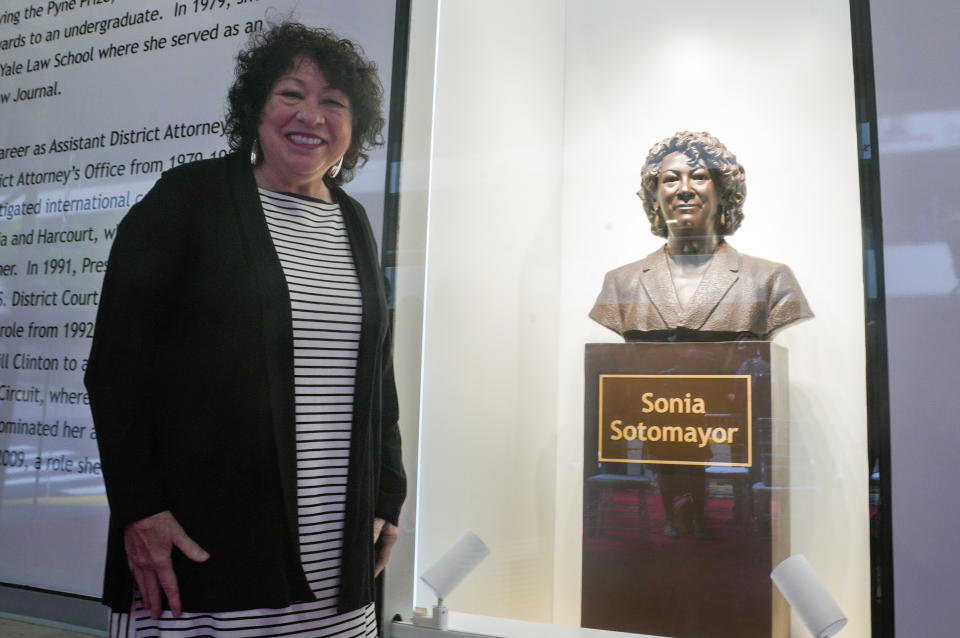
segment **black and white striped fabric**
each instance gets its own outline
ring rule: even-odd
[[[362,310],[362,301],[353,257],[339,205],[318,200],[260,189],[260,196],[269,231],[284,271],[291,298],[296,382],[298,516],[302,565],[318,601],[296,604],[284,609],[264,609],[210,614],[186,613],[174,620],[167,611],[160,620],[151,620],[138,597],[130,613],[111,614],[110,638],[289,637],[376,637],[374,604],[346,614],[336,614],[353,399]]]

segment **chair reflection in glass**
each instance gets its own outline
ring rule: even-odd
[[[604,463],[597,463],[601,472],[587,478],[585,482],[586,533],[592,536],[604,530],[645,530],[648,525],[647,492],[653,488],[653,481],[644,464],[634,463]],[[636,511],[636,525],[632,526],[626,523],[625,515]],[[623,492],[632,493],[637,500],[632,504],[624,497]]]

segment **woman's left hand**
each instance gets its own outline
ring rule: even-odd
[[[375,577],[379,575],[386,565],[390,557],[392,550],[398,539],[399,533],[398,527],[388,522],[381,518],[374,518],[374,527],[373,542],[378,547],[377,560],[375,566]]]

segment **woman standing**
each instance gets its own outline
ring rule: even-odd
[[[286,22],[258,36],[239,57],[227,122],[233,154],[169,170],[121,222],[111,251],[86,378],[112,513],[103,599],[112,608],[111,636],[337,636],[376,635],[373,581],[389,557],[405,492],[387,310],[375,243],[363,208],[340,189],[372,146],[381,144],[382,92],[375,69],[355,44],[326,31]]]

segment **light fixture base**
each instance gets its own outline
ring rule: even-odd
[[[428,615],[426,609],[422,607],[415,608],[412,617],[412,621],[415,626],[426,627],[445,631],[448,627],[448,610],[440,599],[437,604],[432,607],[432,615]]]

